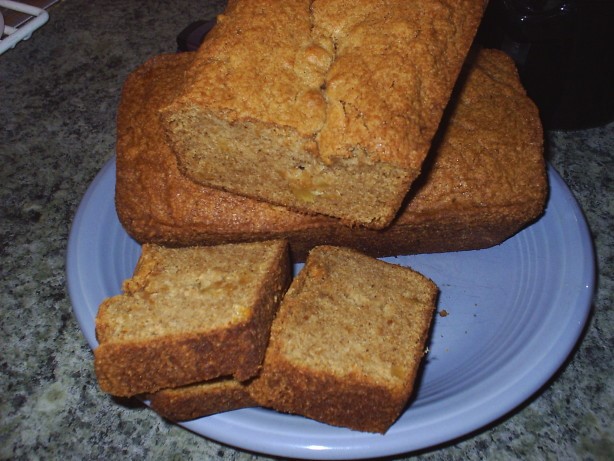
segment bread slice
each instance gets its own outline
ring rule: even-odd
[[[270,341],[261,373],[249,386],[252,396],[260,405],[284,412],[302,415],[326,423],[362,431],[384,433],[403,411],[412,392],[425,347],[438,291],[433,282],[410,269],[377,260],[347,248],[320,246],[312,250],[303,269],[294,280],[285,296],[272,328]]]
[[[150,406],[159,414],[173,421],[184,421],[228,411],[257,405],[248,390],[249,382],[240,382],[232,378],[222,378],[214,380],[172,389],[164,389],[148,396]]]
[[[387,229],[375,230],[358,227],[350,229],[334,218],[304,215],[276,206],[194,183],[179,172],[176,159],[164,138],[157,112],[175,98],[181,77],[190,66],[195,54],[189,53],[157,56],[135,70],[125,82],[118,113],[116,206],[119,218],[126,231],[138,241],[177,246],[186,245],[212,245],[230,242],[283,238],[289,240],[294,260],[303,260],[313,246],[325,244],[353,247],[374,256],[479,249],[500,243],[537,218],[543,212],[547,191],[542,130],[538,112],[521,85],[513,61],[501,51],[483,50],[470,56],[422,175],[415,183],[399,215]]]
[[[290,278],[290,268],[286,241],[268,241],[257,243],[174,249],[145,244],[132,278],[124,281],[122,294],[106,299],[101,305],[96,317],[96,333],[99,345],[95,350],[95,370],[101,389],[116,396],[130,396],[231,375],[239,380],[249,379],[259,372],[269,336],[271,323]]]
[[[295,0],[283,2],[233,0],[200,47],[186,75],[184,90],[163,112],[163,123],[183,174],[198,183],[309,213],[319,213],[337,217],[350,224],[382,229],[393,220],[412,182],[418,175],[480,21],[485,2],[481,0],[395,0],[382,3],[365,0]]]

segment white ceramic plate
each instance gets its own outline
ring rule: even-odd
[[[551,193],[545,217],[503,244],[488,250],[385,258],[391,262],[412,267],[433,279],[442,290],[428,353],[415,399],[400,418],[385,435],[368,434],[332,427],[303,418],[257,408],[238,410],[181,424],[188,429],[222,443],[271,455],[316,459],[353,459],[404,453],[444,443],[479,429],[510,412],[539,390],[563,364],[578,341],[590,311],[594,285],[594,254],[586,223],[574,198],[558,174],[550,167],[549,174]],[[96,348],[94,321],[99,303],[106,297],[119,293],[121,282],[131,275],[141,249],[123,230],[116,215],[114,204],[115,163],[112,159],[104,167],[88,189],[76,214],[69,238],[67,258],[68,287],[75,315],[91,348]]]

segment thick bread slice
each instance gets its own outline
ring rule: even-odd
[[[386,227],[395,216],[412,182],[418,175],[479,23],[486,3],[482,0],[395,0],[384,2],[365,0],[295,0],[272,2],[265,0],[233,0],[200,47],[189,70],[181,93],[163,112],[163,122],[183,174],[199,183],[309,213],[319,213],[340,218],[346,223],[376,228]]]
[[[279,207],[197,184],[184,177],[178,170],[176,159],[163,137],[157,112],[174,99],[183,75],[195,56],[189,53],[156,56],[133,72],[125,83],[118,114],[116,207],[122,225],[137,241],[171,245],[213,245],[221,243],[288,238],[294,260],[303,260],[312,246],[327,244],[354,247],[374,256],[479,249],[500,243],[538,217],[543,212],[547,191],[542,130],[538,112],[522,88],[513,61],[501,51],[482,50],[475,56],[470,56],[445,118],[422,175],[414,186],[402,210],[391,226],[383,230],[374,230],[358,227],[349,229],[334,218],[304,215]]]
[[[425,348],[438,290],[433,282],[410,269],[380,261],[346,248],[322,246],[312,250],[304,267],[292,283],[283,300],[272,328],[270,341],[261,373],[250,383],[249,390],[260,405],[281,411],[305,416],[329,424],[364,431],[384,433],[393,424],[405,407],[411,394]]]
[[[231,378],[222,378],[214,380],[173,389],[164,389],[148,396],[150,407],[163,416],[173,421],[185,421],[218,413],[257,405],[248,390],[248,383],[243,383]]]
[[[271,323],[290,278],[290,267],[286,241],[268,241],[257,243],[174,249],[145,244],[133,276],[124,282],[122,294],[106,299],[101,305],[96,318],[96,334],[100,345],[95,350],[95,370],[101,389],[114,395],[125,396],[154,392],[160,389],[181,386],[231,374],[238,380],[247,380],[259,372],[269,336]]]

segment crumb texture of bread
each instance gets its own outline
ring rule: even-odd
[[[138,242],[177,246],[204,245],[282,238],[288,239],[294,260],[303,260],[311,247],[325,243],[356,248],[375,256],[477,249],[498,244],[538,217],[543,211],[548,190],[543,148],[543,133],[537,109],[522,88],[513,61],[504,53],[494,50],[481,50],[469,57],[421,176],[415,183],[399,215],[387,229],[377,230],[342,225],[338,220],[320,215],[305,215],[291,210],[194,183],[179,172],[176,159],[164,138],[158,115],[159,110],[172,101],[177,91],[177,76],[185,73],[194,57],[192,53],[161,55],[151,59],[130,75],[125,83],[118,112],[116,206],[122,225]]]
[[[237,409],[256,406],[256,402],[252,398],[247,388],[250,383],[243,383],[231,378],[224,377],[206,382],[172,389],[165,389],[147,396],[152,409],[169,420],[176,421],[185,421]]]
[[[200,47],[186,74],[185,83],[179,95],[161,111],[163,123],[183,174],[199,183],[305,212],[335,216],[348,224],[379,228],[387,226],[395,216],[412,182],[418,175],[483,13],[483,0],[423,1],[398,0],[386,2],[335,0],[293,0],[282,2],[233,0]]]
[[[123,283],[122,294],[103,300],[96,317],[96,334],[99,346],[94,350],[96,375],[101,388],[108,393],[119,396],[129,396],[230,375],[240,380],[249,379],[258,373],[268,341],[271,323],[290,278],[290,269],[287,243],[283,241],[266,242],[202,247],[166,248],[150,244],[144,245],[133,276]]]
[[[248,387],[258,404],[284,412],[302,415],[329,424],[364,431],[383,433],[394,423],[406,405],[413,389],[425,347],[439,289],[432,281],[411,269],[383,262],[346,248],[321,246],[312,250],[304,267],[291,284],[273,324],[270,343],[261,373]]]

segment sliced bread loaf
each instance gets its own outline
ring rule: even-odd
[[[411,394],[424,351],[438,291],[433,282],[410,269],[374,259],[352,250],[338,247],[320,246],[312,250],[303,269],[294,280],[283,301],[272,327],[271,338],[261,373],[249,386],[252,396],[260,405],[281,411],[301,415],[333,425],[364,431],[383,433],[394,423],[406,405]]]
[[[258,374],[268,340],[272,320],[290,279],[290,265],[286,241],[268,241],[258,243],[220,245],[215,247],[166,248],[154,245],[145,245],[132,278],[125,281],[122,294],[106,299],[101,305],[96,318],[96,334],[100,346],[94,350],[96,375],[102,390],[117,396],[129,396],[231,375],[242,381]]]

